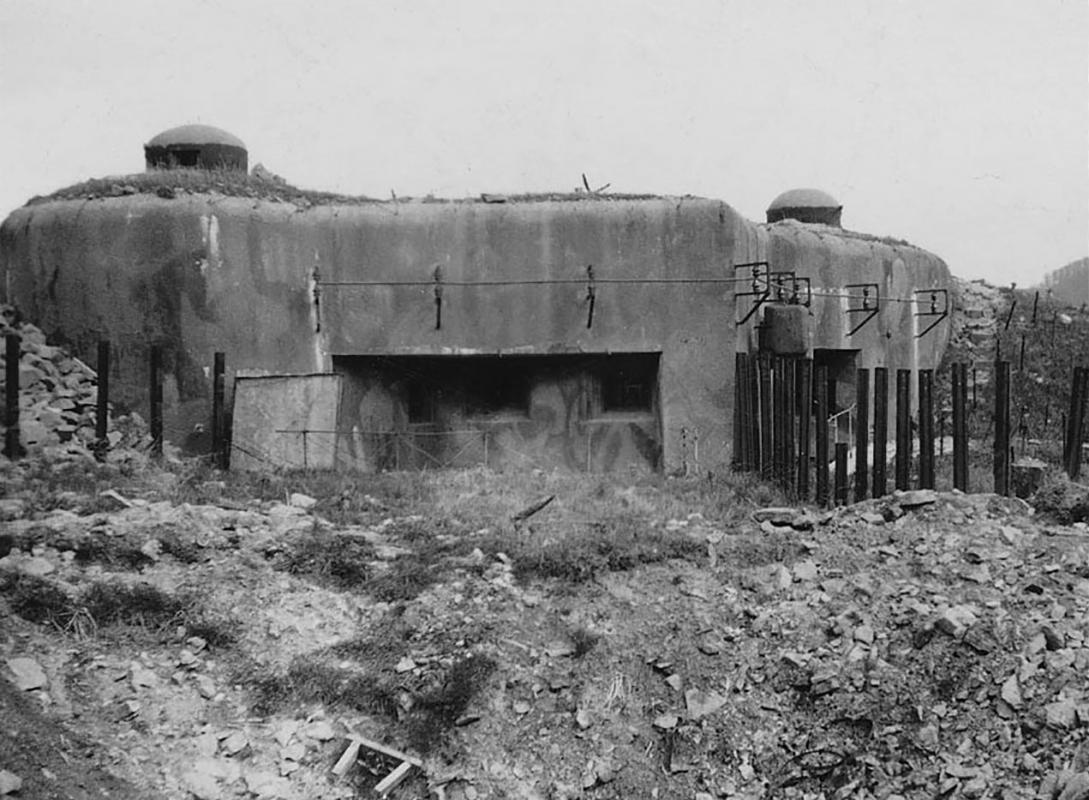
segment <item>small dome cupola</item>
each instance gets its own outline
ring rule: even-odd
[[[191,124],[172,128],[157,135],[144,146],[146,165],[147,170],[186,168],[212,169],[219,168],[246,171],[248,167],[248,154],[244,143],[238,138],[224,130],[209,125]]]
[[[806,223],[818,223],[837,227],[841,227],[842,206],[829,194],[821,190],[809,188],[799,188],[784,192],[774,199],[768,208],[766,214],[767,224],[786,219],[791,219]]]

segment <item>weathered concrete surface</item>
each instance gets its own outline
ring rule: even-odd
[[[262,470],[272,467],[305,468],[332,468],[336,466],[336,425],[341,376],[334,374],[255,376],[238,377],[235,387],[231,459],[232,468]]]
[[[506,204],[409,202],[309,208],[236,198],[188,196],[173,200],[134,197],[44,203],[17,210],[0,227],[0,264],[8,296],[52,337],[89,359],[99,337],[109,338],[115,346],[115,400],[142,409],[146,402],[147,347],[155,341],[165,345],[167,434],[178,441],[208,417],[213,352],[226,351],[229,371],[241,368],[296,373],[328,371],[334,355],[407,354],[661,352],[659,391],[662,464],[668,469],[695,460],[682,450],[698,439],[701,469],[728,462],[735,333],[731,284],[607,284],[607,279],[732,278],[732,265],[756,256],[757,229],[719,201],[690,199],[544,201]],[[442,329],[436,329],[432,286],[320,287],[314,281],[429,281],[438,264],[446,281],[574,280],[569,284],[444,287]],[[592,263],[597,280],[593,325],[587,329],[586,267]]]
[[[542,373],[520,418],[469,421],[450,407],[437,451],[412,456],[427,461],[484,448],[483,426],[492,425],[492,443],[549,464],[607,469],[642,464],[668,469],[714,469],[730,460],[733,352],[757,349],[763,312],[738,329],[750,299],[735,297],[735,283],[661,283],[735,278],[733,265],[765,258],[776,269],[812,279],[811,346],[842,367],[846,403],[853,367],[936,368],[948,338],[948,319],[920,337],[932,319],[915,315],[930,304],[914,290],[948,287],[949,271],[938,257],[905,243],[790,220],[767,225],[748,223],[720,201],[684,198],[369,203],[310,207],[212,195],[163,199],[141,196],[39,203],[16,211],[0,227],[0,264],[4,294],[56,342],[67,344],[89,362],[101,336],[114,345],[112,384],[116,405],[146,411],[148,346],[158,342],[165,347],[167,436],[178,443],[209,419],[213,353],[226,351],[228,368],[299,374],[346,371],[345,401],[337,424],[354,432],[337,444],[338,458],[369,466],[389,465],[389,445],[366,437],[409,431],[403,394],[375,368],[360,373],[349,361],[357,357],[570,356],[617,353],[659,354],[655,404],[634,418],[603,415],[590,406],[592,376],[554,378]],[[876,317],[851,334],[863,315],[847,313],[860,295],[847,284],[876,283],[881,300]],[[435,304],[436,267],[442,280],[441,326]],[[595,283],[591,326],[587,269],[592,264]],[[449,432],[468,425],[473,441],[461,441]]]
[[[824,225],[785,221],[759,226],[759,253],[778,271],[792,271],[811,280],[813,296],[810,310],[813,348],[831,351],[857,351],[855,366],[865,368],[888,367],[890,395],[895,395],[895,369],[934,369],[939,365],[950,335],[951,315],[923,335],[923,331],[937,318],[917,316],[918,312],[930,312],[931,294],[916,295],[915,290],[950,289],[951,279],[948,267],[938,256],[904,242],[856,233]],[[849,333],[867,314],[848,313],[849,308],[861,308],[860,289],[847,289],[848,284],[877,284],[880,298],[878,314],[853,334]],[[758,315],[739,332],[739,347],[753,351],[758,345]],[[845,373],[838,378],[853,385],[853,375]],[[917,383],[913,381],[912,398],[917,394]],[[940,295],[937,300],[939,310],[944,303]],[[746,304],[750,298],[740,298],[739,303]]]

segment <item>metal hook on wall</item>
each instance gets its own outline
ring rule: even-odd
[[[588,305],[587,329],[591,329],[592,325],[596,300],[596,291],[593,267],[592,265],[587,265],[587,294],[586,298]]]
[[[433,291],[434,295],[435,309],[435,329],[440,331],[442,322],[442,306],[443,290],[441,265],[436,265],[433,273],[434,287]]]

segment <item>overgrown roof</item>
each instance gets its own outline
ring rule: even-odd
[[[902,239],[849,230],[840,227],[817,223],[806,223],[791,219],[785,219],[772,223],[764,223],[762,227],[772,230],[781,230],[785,228],[791,228],[794,233],[808,233],[822,237],[828,236],[837,238],[879,243],[891,246],[900,246],[917,247],[911,243]]]
[[[84,200],[142,194],[172,197],[182,194],[216,194],[291,203],[305,207],[320,205],[360,205],[405,202],[446,203],[498,203],[643,201],[667,198],[663,195],[580,192],[548,192],[505,195],[497,194],[484,194],[471,198],[437,198],[429,195],[421,198],[393,196],[387,200],[299,188],[279,178],[224,169],[173,169],[93,179],[57,190],[48,195],[31,198],[27,206],[57,200]]]

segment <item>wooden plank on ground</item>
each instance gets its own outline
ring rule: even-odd
[[[342,755],[333,768],[332,772],[338,777],[342,777],[351,767],[357,759],[361,743],[353,740]]]
[[[405,779],[414,765],[407,761],[403,761],[397,768],[388,775],[374,787],[374,791],[380,795],[384,795],[391,791]]]

